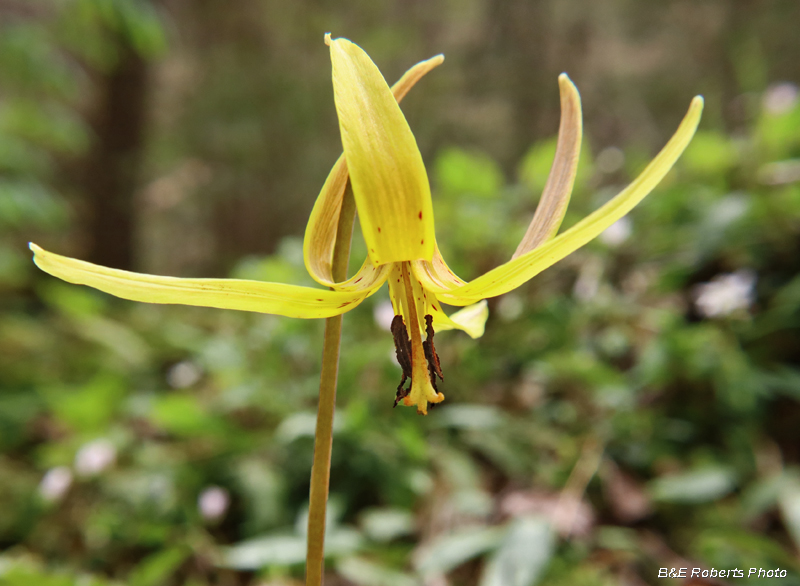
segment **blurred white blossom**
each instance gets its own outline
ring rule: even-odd
[[[54,502],[59,500],[65,495],[72,483],[73,477],[71,470],[66,466],[58,466],[47,471],[43,477],[38,487],[38,492],[43,499],[48,502]]]
[[[223,517],[227,511],[230,504],[230,499],[228,491],[223,488],[216,486],[212,486],[203,490],[198,498],[198,508],[201,515],[206,521],[215,521]]]
[[[621,169],[625,162],[625,155],[623,151],[616,147],[607,147],[600,152],[595,160],[596,167],[602,172],[608,174],[613,173]]]
[[[385,300],[378,303],[374,306],[373,313],[374,319],[378,327],[386,331],[390,331],[392,321],[395,314],[391,301]]]
[[[97,439],[82,446],[77,453],[75,459],[75,469],[79,476],[93,476],[102,472],[113,464],[116,460],[117,451],[115,447],[110,441],[103,439]]]
[[[789,82],[781,82],[772,85],[764,92],[762,102],[763,108],[769,113],[775,115],[780,115],[791,111],[797,103],[800,96],[800,92],[796,84]]]
[[[769,185],[781,185],[800,181],[800,159],[789,159],[765,164],[758,170],[759,180],[763,183]]]
[[[573,294],[576,299],[583,302],[587,302],[594,298],[599,291],[603,270],[602,262],[596,257],[590,257],[582,264],[576,281],[573,288]]]
[[[524,308],[524,304],[521,298],[517,295],[513,293],[507,293],[501,297],[497,304],[497,312],[500,318],[504,321],[515,321],[523,312]]]
[[[754,289],[757,278],[754,271],[747,269],[742,269],[732,273],[719,275],[709,282],[697,285],[694,291],[695,304],[698,311],[702,316],[711,318],[727,316],[739,310],[748,309],[754,301]]]
[[[168,384],[173,388],[177,389],[190,387],[200,380],[202,373],[201,369],[193,362],[186,360],[173,365],[168,371],[166,376]]]
[[[624,216],[610,226],[598,237],[600,241],[609,246],[614,247],[618,246],[625,242],[630,236],[632,232],[632,222],[628,216]]]

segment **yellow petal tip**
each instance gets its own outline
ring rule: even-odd
[[[573,90],[577,93],[577,89],[576,87],[566,72],[562,72],[558,77],[559,86],[562,91],[568,89]]]
[[[39,246],[32,242],[29,242],[28,247],[29,245],[29,249],[35,253],[42,251],[42,250]]]
[[[330,46],[332,42],[331,38],[331,34],[332,33],[328,32],[324,34],[324,41],[327,46]]]

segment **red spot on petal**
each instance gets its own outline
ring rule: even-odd
[[[424,244],[424,239],[421,240],[421,245]]]
[[[418,218],[421,220],[422,218],[422,214],[423,216],[421,209],[418,214]]]
[[[321,302],[324,300],[322,299],[318,299],[316,300]]]
[[[378,233],[381,233],[381,228],[379,225],[377,228]]]

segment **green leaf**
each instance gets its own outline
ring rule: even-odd
[[[779,499],[779,503],[780,509],[784,523],[788,531],[794,542],[796,547],[800,548],[800,480],[796,477],[792,477],[783,485]]]
[[[167,40],[159,14],[149,1],[137,0],[120,0],[118,3],[119,17],[125,31],[129,37],[131,43],[140,55],[146,58],[158,57],[164,54],[167,48]]]
[[[417,586],[421,583],[408,575],[391,569],[359,557],[353,557],[342,560],[337,566],[337,571],[346,579],[359,586]]]
[[[257,570],[261,568],[272,566],[286,566],[304,563],[306,554],[306,537],[295,534],[274,534],[241,542],[226,549],[223,553],[223,566],[240,570]],[[339,557],[351,554],[359,549],[361,542],[360,534],[355,530],[347,528],[336,528],[326,533],[325,546],[325,557]]]
[[[692,142],[686,150],[683,156],[682,164],[688,168],[700,174],[715,175],[723,172],[737,164],[738,157],[735,147],[728,137],[720,133],[709,131],[698,131]]]
[[[110,422],[118,408],[125,394],[126,388],[121,378],[104,374],[96,377],[85,385],[72,390],[58,387],[45,391],[51,409],[57,417],[75,430],[87,433],[101,433]]]
[[[538,579],[546,567],[553,553],[555,541],[551,528],[545,520],[537,517],[519,518],[513,522],[501,545],[489,561],[481,578],[480,586],[531,586],[537,583]]]
[[[488,430],[496,428],[504,423],[500,412],[494,407],[487,405],[447,405],[437,410],[437,418],[433,424],[438,427],[448,427],[456,429],[473,430]]]
[[[278,565],[282,566],[300,564],[305,560],[305,538],[297,535],[274,535],[241,542],[229,548],[223,553],[223,566],[239,570],[257,570],[263,567]]]
[[[129,586],[158,586],[167,582],[168,578],[173,574],[189,555],[190,551],[186,548],[182,547],[177,547],[158,552],[147,557],[135,567],[128,577],[128,582]]]
[[[160,398],[153,406],[151,417],[155,424],[169,432],[179,436],[200,436],[220,433],[224,430],[223,422],[208,413],[195,397],[188,395],[171,394]]]
[[[470,152],[455,148],[449,148],[440,153],[436,160],[434,167],[438,188],[445,193],[462,196],[471,195],[486,198],[497,195],[504,183],[502,172],[497,164],[485,154],[474,151]]]
[[[65,224],[69,215],[67,207],[63,199],[43,184],[33,180],[24,180],[8,181],[2,180],[0,184],[0,229],[20,227],[50,229],[59,228]],[[3,147],[0,147],[0,157],[4,156]]]
[[[402,509],[376,508],[365,511],[361,516],[361,526],[368,537],[375,541],[382,542],[388,542],[400,537],[414,533],[414,519],[411,513]]]
[[[466,562],[495,548],[500,544],[504,534],[504,528],[494,528],[479,527],[464,530],[440,537],[423,548],[416,564],[418,570],[422,575],[439,574],[444,574]]]
[[[735,477],[730,469],[722,467],[709,467],[707,468],[657,478],[649,483],[648,489],[652,498],[656,501],[692,504],[714,501],[730,493],[735,487]]]

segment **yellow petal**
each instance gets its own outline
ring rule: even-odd
[[[488,317],[488,304],[484,301],[468,306],[448,316],[444,313],[442,304],[432,291],[424,290],[417,277],[410,281],[415,285],[414,296],[420,304],[418,311],[419,316],[432,315],[434,331],[442,331],[456,329],[462,330],[473,338],[481,337],[485,329],[485,323]],[[429,277],[438,278],[443,275],[445,279],[437,282],[458,286],[465,283],[453,274],[445,264],[437,247],[432,262],[420,261],[412,264],[412,273],[415,278],[419,270],[426,270],[430,267]],[[402,306],[403,290],[399,285],[402,279],[399,265],[395,265],[389,277],[389,284],[390,294],[395,314],[399,314]],[[424,322],[419,324],[421,330],[425,330]]]
[[[444,55],[440,54],[416,64],[404,73],[402,77],[392,86],[391,91],[399,104],[411,88],[425,75],[433,69],[443,63],[444,59]]]
[[[416,261],[412,263],[412,268],[415,275],[420,282],[433,284],[437,287],[436,291],[446,290],[447,291],[464,285],[467,283],[459,278],[446,263],[442,256],[437,244],[435,244],[434,256],[431,261]]]
[[[331,286],[335,285],[332,275],[332,261],[341,207],[349,175],[344,157],[341,155],[330,172],[314,205],[306,228],[304,240],[304,263],[311,277],[319,283],[326,286]]]
[[[362,49],[345,39],[328,39],[332,57],[334,94],[344,150],[362,230],[372,263],[376,266],[387,263],[432,258],[434,246],[433,212],[427,175],[414,137],[392,93],[378,69]]]
[[[580,96],[576,88],[566,74],[562,73],[559,77],[561,108],[561,118],[557,146],[553,164],[533,219],[512,258],[516,258],[530,251],[555,236],[566,212],[575,180],[581,146],[582,130],[582,118]]]
[[[479,338],[484,334],[485,328],[485,323],[489,314],[487,302],[484,300],[469,306],[465,307],[449,316],[445,315],[442,311],[432,311],[434,331],[441,331],[455,329],[459,329],[465,332],[473,338]]]
[[[382,265],[375,267],[367,258],[357,273],[352,277],[340,283],[336,283],[332,285],[333,289],[337,291],[353,293],[364,292],[369,296],[381,286],[385,281],[390,273],[392,265]]]
[[[46,272],[71,283],[86,285],[125,299],[152,303],[189,305],[260,312],[300,318],[324,318],[343,313],[355,307],[374,290],[356,293],[338,292],[284,284],[232,279],[186,279],[142,274],[109,268],[47,252],[31,242],[35,263]]]
[[[322,285],[335,287],[331,273],[333,251],[341,206],[349,176],[344,156],[341,155],[332,169],[313,207],[306,229],[304,241],[304,261],[309,274]],[[430,59],[420,62],[407,71],[392,87],[392,92],[398,104],[411,88],[428,72],[442,63],[445,59],[441,54]]]
[[[613,199],[562,234],[533,250],[508,262],[464,285],[456,287],[444,287],[423,270],[415,270],[415,274],[425,288],[434,292],[442,302],[453,305],[466,305],[481,299],[505,293],[519,286],[537,274],[573,252],[590,241],[626,214],[653,189],[673,166],[693,137],[702,114],[703,98],[697,95],[693,100],[687,113],[677,131],[658,155],[630,185]]]

